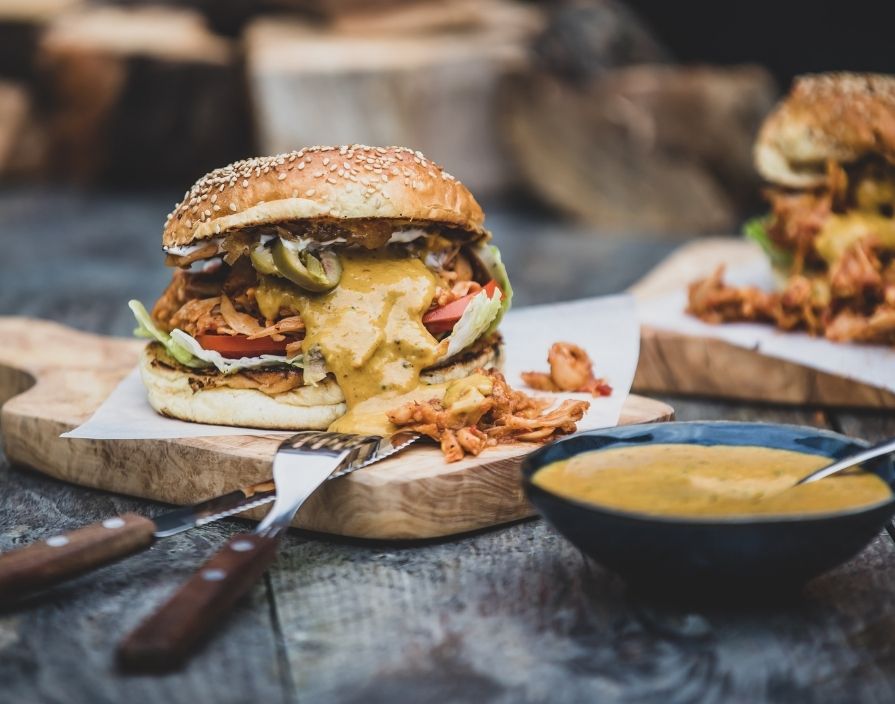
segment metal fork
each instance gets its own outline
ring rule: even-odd
[[[162,606],[124,640],[118,650],[119,665],[132,670],[167,670],[182,664],[194,647],[235,603],[259,579],[275,557],[280,535],[289,527],[298,510],[312,493],[330,477],[344,475],[394,453],[418,439],[418,434],[404,431],[387,438],[315,431],[305,431],[288,438],[279,447],[273,463],[276,497],[272,508],[253,532],[236,534],[214,555]]]

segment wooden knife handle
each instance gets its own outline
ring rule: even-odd
[[[0,554],[0,602],[5,602],[22,596],[32,591],[53,585],[101,566],[148,548],[154,540],[155,525],[152,520],[134,513],[128,513],[63,534],[54,536],[19,549]]]
[[[125,638],[118,648],[118,664],[126,670],[159,672],[178,668],[188,659],[194,647],[202,641],[232,607],[261,577],[276,555],[278,538],[247,533],[235,535],[159,608]]]

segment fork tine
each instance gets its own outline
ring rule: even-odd
[[[364,436],[323,431],[301,431],[287,439],[286,444],[296,450],[317,451],[323,450],[338,451],[362,447],[379,442],[378,436]]]

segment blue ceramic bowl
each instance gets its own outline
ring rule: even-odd
[[[531,483],[534,472],[550,463],[589,451],[653,443],[760,446],[840,458],[867,445],[863,442],[836,433],[809,427],[741,422],[681,422],[635,425],[583,433],[541,448],[527,457],[522,466],[523,484],[529,500],[551,524],[585,553],[637,586],[677,590],[774,590],[800,587],[808,580],[854,556],[876,536],[895,511],[895,501],[845,511],[807,516],[731,518],[727,519],[663,517],[612,509],[559,496]],[[891,461],[887,458],[867,466],[893,487],[895,475]]]

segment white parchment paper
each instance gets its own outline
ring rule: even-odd
[[[586,349],[594,361],[596,375],[607,379],[614,389],[610,397],[594,398],[587,394],[549,394],[555,398],[579,398],[591,401],[591,409],[579,425],[580,430],[612,426],[616,424],[633,379],[639,352],[639,326],[636,316],[636,304],[631,296],[616,296],[586,299],[565,303],[513,309],[500,326],[506,342],[507,357],[504,370],[508,381],[513,387],[524,388],[519,373],[530,370],[548,371],[546,356],[550,345],[558,340],[572,342]],[[98,439],[143,439],[235,435],[277,435],[276,431],[185,422],[160,416],[149,406],[139,372],[135,369],[120,383],[89,420],[62,437]]]
[[[849,343],[837,343],[798,332],[786,332],[778,330],[771,325],[746,323],[707,324],[685,313],[687,302],[687,291],[683,287],[679,290],[638,302],[638,314],[642,323],[653,328],[692,336],[719,339],[736,346],[755,350],[764,355],[789,361],[891,391],[895,391],[895,350],[886,346]],[[768,261],[758,260],[736,267],[728,267],[724,280],[734,285],[753,285],[768,290],[774,290],[773,278]]]

